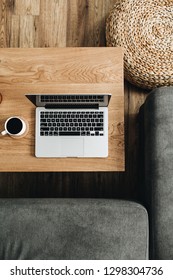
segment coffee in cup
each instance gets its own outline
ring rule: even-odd
[[[25,135],[27,131],[27,125],[26,121],[23,121],[25,120],[17,116],[13,116],[13,117],[8,118],[5,123],[5,130],[1,132],[2,135],[6,135],[7,134],[13,137],[21,137]]]

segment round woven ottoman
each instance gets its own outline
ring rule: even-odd
[[[106,34],[107,46],[120,46],[124,48],[124,70],[125,78],[132,83],[142,88],[151,89],[156,87],[173,85],[173,0],[117,0],[107,20],[106,29]]]

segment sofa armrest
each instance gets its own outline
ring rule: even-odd
[[[173,87],[162,87],[152,91],[146,100],[140,111],[141,117],[141,126],[143,127],[144,153],[144,184],[145,202],[149,213],[150,225],[150,258],[155,259],[173,259]]]
[[[102,260],[103,259],[148,259],[148,215],[146,209],[141,205],[136,202],[111,199],[60,199],[0,199],[0,259],[20,259],[24,260],[29,259],[79,260],[94,259]]]

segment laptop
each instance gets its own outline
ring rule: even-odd
[[[47,157],[51,158],[64,157],[108,157],[108,105],[112,94],[27,94],[26,96],[36,107],[35,148],[35,157]]]

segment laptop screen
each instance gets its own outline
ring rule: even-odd
[[[40,107],[44,107],[49,105],[74,104],[72,105],[79,104],[86,104],[84,105],[91,104],[98,104],[99,107],[107,107],[109,103],[111,95],[112,94],[26,94],[26,96],[35,106]]]

